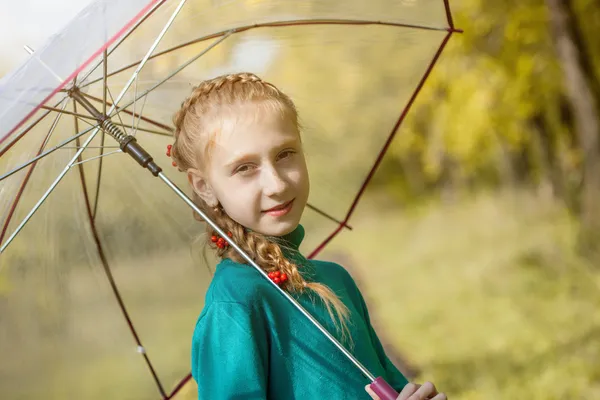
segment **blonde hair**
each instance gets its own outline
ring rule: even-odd
[[[267,106],[269,110],[282,113],[298,126],[297,110],[291,99],[273,85],[250,73],[238,73],[221,76],[201,82],[184,102],[173,117],[175,141],[172,146],[171,155],[180,170],[185,171],[191,168],[200,169],[209,157],[214,138],[205,140],[204,151],[199,158],[198,150],[203,148],[198,145],[209,134],[214,123],[223,119],[223,112],[237,106],[251,103],[262,106]],[[343,338],[347,337],[347,327],[348,309],[330,288],[318,282],[307,282],[299,271],[298,265],[286,258],[279,244],[257,232],[250,231],[227,215],[220,206],[211,207],[199,196],[194,191],[193,196],[194,203],[213,220],[224,232],[231,232],[233,240],[267,273],[278,270],[287,274],[288,279],[281,287],[289,292],[302,293],[309,289],[322,300],[335,325],[341,332]],[[218,248],[209,239],[206,244],[216,249],[217,255],[222,258],[229,258],[240,263],[246,262],[232,247]],[[207,239],[218,234],[207,223]],[[199,216],[194,212],[194,217],[200,221]]]

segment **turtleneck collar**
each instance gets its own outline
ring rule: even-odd
[[[300,223],[293,231],[283,236],[279,237],[277,241],[287,247],[297,252],[303,240],[305,235],[305,231],[303,226]]]

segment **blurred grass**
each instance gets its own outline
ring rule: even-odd
[[[43,334],[34,327],[24,331],[21,339],[4,348],[3,355],[14,360],[0,374],[3,391],[11,399],[45,398],[50,399],[80,398],[85,399],[144,399],[159,398],[159,392],[141,355],[136,350],[136,344],[118,307],[114,296],[106,284],[102,271],[76,267],[67,278],[64,291],[68,297],[68,308],[62,309],[65,320],[63,325],[52,320],[52,329]],[[202,265],[190,271],[187,251],[140,257],[134,262],[112,262],[114,276],[119,285],[121,295],[131,318],[166,392],[170,391],[189,371],[191,336],[195,321],[202,308],[209,277]],[[32,316],[38,321],[45,316],[40,314]],[[35,376],[35,386],[30,384],[31,376]]]
[[[416,381],[431,380],[454,400],[527,398],[543,400],[600,398],[600,293],[600,272],[575,255],[576,223],[560,204],[540,194],[524,192],[490,192],[444,204],[433,200],[404,211],[388,196],[369,191],[351,221],[354,231],[343,231],[318,258],[329,259],[342,254],[351,261],[346,265],[363,291],[375,325],[388,349],[399,353],[422,372]],[[75,268],[69,277],[69,340],[66,348],[63,336],[45,336],[42,344],[56,364],[51,371],[28,371],[38,376],[36,393],[50,399],[68,397],[141,399],[158,397],[158,392],[116,307],[113,296],[103,288],[104,277]],[[194,321],[200,311],[208,278],[206,271],[192,271],[185,267],[188,246],[185,250],[120,261],[113,269],[135,323],[168,393],[189,370],[190,342]],[[192,380],[176,398],[196,399],[196,388]],[[7,381],[16,396],[24,388],[21,380]],[[26,371],[12,370],[14,378],[23,377]],[[312,234],[321,238],[328,232],[319,232],[316,225]]]
[[[367,298],[375,325],[388,344],[419,367],[423,374],[416,381],[431,380],[452,399],[545,399],[600,398],[600,293],[600,273],[575,255],[576,224],[560,205],[540,195],[507,192],[484,194],[452,205],[424,204],[416,212],[404,213],[390,207],[386,210],[375,197],[367,198],[353,220],[354,231],[337,237],[320,257],[326,258],[336,252],[347,252],[357,264],[350,269]]]

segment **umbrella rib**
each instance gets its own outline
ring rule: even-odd
[[[137,91],[138,79],[139,75],[135,77],[134,87],[134,91],[133,95],[134,101],[132,107],[132,114],[136,114],[136,107],[137,101],[135,100],[137,97]],[[135,117],[132,116],[132,120],[131,133],[132,136],[135,136],[134,126],[135,122]],[[120,112],[118,115],[120,119]],[[142,113],[142,111],[139,112]]]
[[[72,165],[79,156],[91,142],[101,128],[97,126],[92,133],[86,140],[82,146],[59,174],[44,194],[38,201],[3,245],[0,241],[0,253],[2,253],[31,218],[50,194],[64,177]],[[125,85],[108,113],[112,113],[118,103],[123,97],[137,75],[143,67],[164,36],[183,6],[186,0],[181,1],[151,46],[146,55],[132,76]],[[162,394],[165,394],[156,375],[157,383]],[[66,81],[58,87],[56,91],[61,90]],[[18,128],[22,122],[21,121],[13,130]],[[77,75],[77,71],[73,74],[73,78]],[[39,106],[43,105],[45,99]]]
[[[450,28],[454,29],[454,24],[450,7],[449,2],[448,0],[444,0],[444,3],[447,21]]]
[[[31,166],[28,171],[26,175],[21,183],[20,187],[13,201],[4,224],[0,233],[0,245],[1,245],[10,223],[26,187],[34,170],[37,165],[37,160]],[[56,115],[56,116],[51,127],[42,142],[38,151],[38,155],[42,152],[50,139],[58,124],[62,116],[62,112]],[[68,101],[63,104],[63,109],[68,105]]]
[[[212,49],[229,37],[232,33],[234,32],[230,31],[216,40],[210,45],[201,52],[180,66],[171,73],[165,78],[157,83],[153,86],[144,92],[138,97],[129,103],[125,105],[118,108],[114,113],[119,113],[124,110],[140,98],[148,94],[167,81],[196,60],[207,53]]]
[[[397,132],[413,103],[431,72],[434,66],[453,33],[453,31],[448,31],[435,54],[429,64],[426,70],[407,103],[404,107],[399,117],[390,132],[387,139],[379,153],[372,167],[367,176],[364,180],[348,211],[344,220],[344,224],[348,222],[365,190],[375,173]],[[329,236],[310,254],[308,258],[312,258],[318,254],[342,229],[342,224]]]
[[[98,159],[102,160],[101,159],[110,155],[118,153],[122,153],[121,149],[113,151],[112,152],[104,153],[101,155],[96,156],[88,158],[78,162],[73,163],[72,166],[78,165],[91,161]],[[82,148],[80,147],[78,146],[78,148]]]
[[[82,165],[81,155],[78,160],[80,176],[82,184],[82,188],[84,192],[85,201],[88,211],[90,208],[88,191],[86,186],[84,173]],[[100,173],[102,166],[102,159],[100,159],[99,164],[99,171],[97,179],[97,184],[95,200],[94,213],[94,217],[98,201],[98,192],[100,180]],[[74,117],[74,128],[77,133],[79,129],[78,119]],[[76,114],[77,111],[77,102],[73,99],[73,109]],[[76,147],[77,149],[81,148],[79,137],[76,140]],[[104,150],[103,143],[101,143],[100,150],[100,155],[102,155]],[[102,132],[102,141],[104,138],[105,133]],[[87,149],[91,148],[89,145]]]
[[[6,134],[0,138],[0,144],[1,144],[24,123],[43,105],[57,93],[63,89],[67,82],[79,74],[99,53],[101,51],[117,40],[125,30],[134,25],[134,21],[136,21],[144,15],[151,6],[156,4],[155,0],[153,0],[145,7],[117,33],[106,41],[104,45],[100,49],[84,62],[49,94],[36,105],[14,126]],[[152,51],[156,48],[156,41],[151,47]],[[158,40],[164,36],[164,32],[161,33]],[[167,24],[168,27],[172,23],[172,19]],[[142,65],[148,60],[142,60]],[[129,82],[125,85],[128,86]]]
[[[139,72],[148,60],[151,55],[172,24],[175,18],[179,13],[186,1],[187,0],[181,0],[154,42],[153,43],[142,61],[119,95],[116,101],[113,99],[113,104],[108,114],[112,113],[116,109],[117,105],[131,85],[137,77]],[[113,278],[105,258],[103,263],[105,270],[113,288],[116,297],[120,305],[131,331],[134,336],[139,348],[143,348],[140,340],[126,311],[125,306],[120,296]],[[166,393],[160,380],[150,360],[145,351],[143,353],[146,363],[162,397],[166,398]],[[92,219],[92,225],[98,245],[100,244],[99,239],[95,230],[95,226]],[[91,210],[88,208],[89,218],[92,218]],[[107,87],[108,94],[113,97]],[[89,145],[89,140],[85,145]]]
[[[63,148],[64,146],[80,137],[99,126],[95,125],[65,140],[59,144],[40,154],[30,160],[8,172],[1,176],[0,177],[0,181],[4,180],[22,169],[57,150]]]
[[[96,245],[97,251],[103,266],[103,268],[115,297],[137,345],[139,349],[144,349],[140,338],[134,326],[131,318],[120,293],[113,275],[102,245],[92,213],[87,187],[83,170],[80,162],[78,168],[87,213],[90,226]],[[150,360],[145,350],[142,353],[145,360],[157,385],[162,397],[166,398],[166,393]]]
[[[86,140],[82,146],[54,181],[49,188],[9,238],[5,244],[0,247],[0,253],[4,251],[8,245],[20,231],[66,174],[84,150],[91,142],[101,127],[97,127]],[[183,6],[186,0],[182,0],[148,51],[144,60],[139,66],[135,73],[129,80],[115,101],[113,99],[113,105],[108,113],[112,112],[118,103],[122,98],[145,63],[150,55],[156,48],[177,15]],[[116,297],[126,318],[132,332],[138,344],[138,348],[143,349],[139,338],[127,313],[123,302],[120,296],[113,279],[104,257],[103,262],[106,272]],[[162,385],[148,357],[144,351],[144,357],[161,395],[164,398],[166,394]],[[100,245],[98,235],[92,222],[93,231],[98,245]],[[88,200],[88,213],[91,217],[91,213]],[[102,257],[104,253],[99,253]]]
[[[309,203],[307,203],[307,207],[312,210],[332,221],[347,228],[347,229],[352,230],[353,228],[349,225],[343,221],[341,221],[332,216],[328,214],[322,210],[314,206]]]
[[[187,382],[191,380],[192,376],[191,373],[188,373],[176,386],[172,391],[164,400],[169,400],[173,399],[176,394],[184,387]]]
[[[147,101],[148,96],[144,97],[144,102],[143,100],[142,106],[140,110],[140,115],[142,115]],[[139,125],[141,120],[140,118],[137,118],[137,121],[135,125],[134,134],[135,135],[139,129]],[[133,121],[135,121],[135,117],[133,117]]]
[[[110,89],[109,90],[107,86],[107,91],[108,95],[111,99],[112,100],[112,104],[115,104],[115,102],[111,92]],[[120,114],[117,114],[117,116],[122,127],[127,127],[124,123],[120,116]],[[104,115],[106,115],[105,113]],[[137,77],[137,74],[136,75]]]
[[[238,33],[258,28],[274,28],[290,26],[331,25],[377,25],[401,28],[409,28],[434,31],[453,31],[461,32],[452,27],[450,28],[388,22],[372,20],[334,19],[307,19],[305,20],[293,20],[242,25],[237,27],[207,35],[198,38],[167,49],[152,55],[150,59],[158,57],[191,45],[222,36],[228,33]],[[139,64],[139,60],[109,73],[108,77],[118,74]],[[81,89],[97,82],[102,78],[89,81],[80,87]]]
[[[90,136],[86,140],[80,149],[76,153],[72,159],[70,160],[50,186],[17,227],[5,243],[0,246],[0,253],[2,253],[23,228],[33,215],[36,212],[66,174],[72,165],[93,139],[100,129],[97,126]]]
[[[107,81],[107,71],[108,67],[107,62],[107,53],[106,48],[103,53],[103,107],[102,111],[103,115],[106,115],[107,95],[107,90],[108,86]]]
[[[54,107],[46,106],[42,106],[41,108],[46,110],[53,111],[64,114],[69,115],[80,118],[81,119],[90,119],[95,120],[95,118],[91,116],[80,114],[70,111],[62,109],[63,110]]]
[[[87,146],[87,149],[116,149],[121,148],[118,146]],[[79,149],[82,147],[80,146],[65,146],[61,148],[64,149]]]
[[[48,109],[47,111],[36,120],[32,122],[26,127],[10,142],[5,145],[0,151],[0,158],[27,133],[46,117],[51,113]],[[59,105],[69,97],[65,97],[59,101],[55,106]]]
[[[132,27],[120,40],[116,42],[112,49],[108,53],[106,49],[104,51],[106,58],[121,45],[139,26],[157,10],[160,6],[166,2],[166,0],[161,0],[152,7],[140,20],[135,23]],[[102,62],[97,63],[94,67],[87,72],[81,80],[83,82],[104,62],[100,61]]]
[[[102,111],[103,115],[106,115],[107,97],[108,84],[107,83],[108,55],[106,48],[103,53],[103,96]],[[96,184],[94,201],[94,205],[92,213],[92,218],[95,222],[99,200],[100,189],[101,179],[102,173],[103,161],[101,158],[99,165],[97,176]],[[103,132],[100,141],[100,148],[99,154],[102,155],[104,150],[103,148],[105,142],[106,134],[107,133]],[[141,21],[145,20],[145,16]],[[129,32],[126,36],[129,36]]]
[[[122,109],[122,111],[129,115],[133,115],[133,116],[138,118],[153,125],[164,129],[170,132],[174,130],[167,125],[161,123],[140,114],[133,114],[130,110]],[[83,96],[98,102],[103,102],[103,100],[87,93],[81,92]],[[151,133],[163,134],[164,135],[171,136],[171,134],[166,132],[152,131]],[[105,104],[112,106],[112,102],[106,101]]]

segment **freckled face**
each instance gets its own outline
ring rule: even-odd
[[[251,105],[240,111],[247,116],[224,121],[223,128],[216,139],[216,143],[211,151],[207,173],[207,180],[226,213],[237,222],[254,231],[271,236],[281,236],[293,231],[299,223],[309,195],[309,177],[297,126],[290,119],[273,111],[262,109],[258,110]]]

